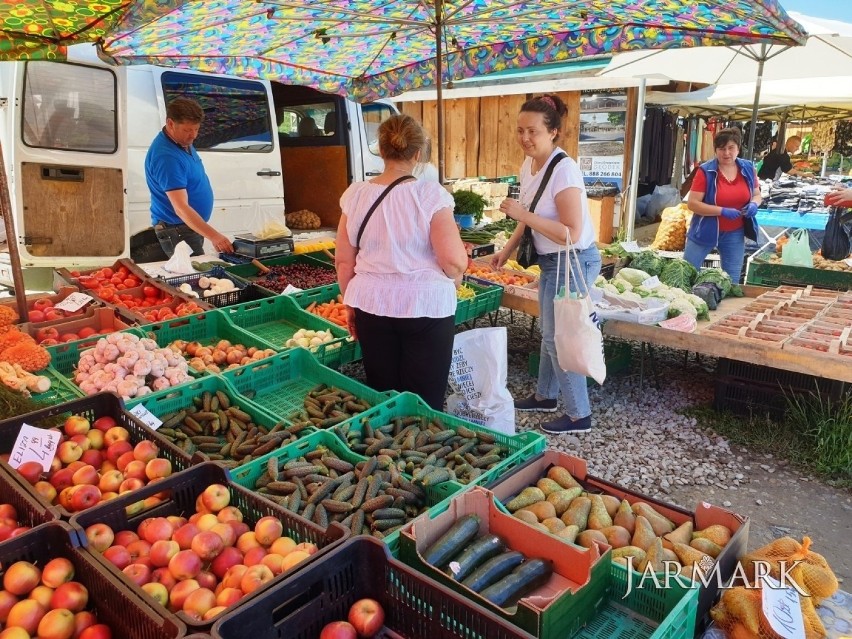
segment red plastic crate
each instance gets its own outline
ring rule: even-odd
[[[53,416],[77,414],[85,416],[91,422],[102,416],[112,416],[118,424],[130,431],[130,440],[134,445],[143,440],[155,441],[159,449],[158,456],[169,459],[174,473],[190,466],[190,456],[150,429],[134,416],[125,410],[122,400],[115,394],[103,392],[16,417],[0,422],[0,453],[7,453],[11,451],[23,423],[38,427],[40,422]],[[31,485],[14,469],[5,462],[0,461],[0,467],[21,486],[24,491],[45,507],[52,507],[63,518],[70,518],[73,514],[58,504],[52,505],[39,495]]]
[[[103,503],[72,517],[71,524],[77,529],[81,543],[86,544],[84,530],[93,523],[105,523],[116,532],[129,529],[135,530],[144,518],[175,515],[188,516],[195,512],[195,500],[207,486],[217,483],[227,485],[231,495],[230,505],[238,507],[244,516],[244,521],[251,527],[263,516],[274,516],[283,523],[283,534],[299,542],[310,542],[319,546],[319,551],[304,562],[274,579],[236,603],[226,612],[206,621],[197,621],[179,611],[176,616],[193,630],[205,630],[226,613],[252,604],[273,585],[318,560],[349,537],[349,530],[335,523],[324,529],[230,481],[230,475],[224,467],[214,462],[204,462],[133,492]],[[161,615],[168,612],[150,599],[145,594],[99,553],[93,552],[99,564],[135,593],[140,593]],[[162,503],[135,515],[128,515],[125,507],[167,490],[170,496]]]
[[[0,547],[0,562],[4,568],[20,560],[42,565],[52,558],[63,557],[69,559],[74,566],[75,578],[88,589],[89,601],[87,608],[95,613],[99,623],[106,623],[112,630],[112,636],[116,639],[178,639],[186,634],[186,626],[172,615],[162,615],[156,612],[142,599],[130,591],[117,579],[102,569],[90,552],[77,546],[75,530],[63,521],[44,524],[27,533],[9,540]]]

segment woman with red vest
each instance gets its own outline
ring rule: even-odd
[[[701,165],[694,178],[686,203],[693,213],[683,258],[699,270],[705,258],[715,247],[718,251],[721,259],[721,267],[731,278],[734,283],[740,283],[745,250],[745,237],[757,241],[757,223],[755,218],[761,199],[760,191],[753,163],[738,157],[742,139],[739,129],[729,128],[719,131],[714,138],[715,158]]]

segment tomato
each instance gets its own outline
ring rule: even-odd
[[[132,300],[134,299],[132,295],[130,294],[124,293],[119,296],[121,300],[126,301]]]
[[[118,290],[126,290],[127,288],[123,283],[121,284],[117,284],[115,288]]]
[[[102,278],[111,278],[114,274],[113,270],[108,267],[106,267],[101,269],[98,273]]]
[[[123,280],[123,284],[128,288],[134,288],[138,286],[139,284],[137,279],[136,278],[128,277]]]
[[[99,279],[89,276],[84,276],[86,277],[81,277],[79,281],[81,286],[87,289],[93,289],[98,287],[99,283]]]
[[[156,311],[157,319],[162,320],[170,319],[176,317],[172,310],[167,307],[159,309],[160,310]]]
[[[115,275],[111,277],[109,281],[113,284],[117,285],[123,283],[123,278],[117,275]]]
[[[161,301],[162,304],[170,304],[174,299],[172,296],[168,295],[163,295]]]
[[[121,265],[118,269],[117,268],[116,274],[123,276],[121,277],[125,277],[128,275],[129,271],[126,266]]]
[[[159,293],[159,289],[152,285],[143,285],[143,295],[146,297],[153,298],[157,297]]]
[[[112,301],[115,297],[115,290],[111,288],[104,287],[96,288],[95,294],[102,299],[106,301]]]

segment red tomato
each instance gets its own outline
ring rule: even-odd
[[[130,277],[123,279],[123,283],[125,287],[130,288],[134,288],[138,286],[138,280],[134,278]]]
[[[153,298],[157,297],[159,293],[159,289],[152,285],[143,285],[143,293],[145,297]]]
[[[115,285],[122,284],[124,280],[121,276],[115,275],[110,278],[110,282]]]
[[[80,277],[80,271],[72,270],[70,273],[71,277],[78,278]]]
[[[84,276],[86,277],[81,277],[79,281],[81,285],[85,288],[90,289],[97,288],[99,284],[99,280],[97,278],[89,276]]]
[[[117,269],[116,273],[122,276],[122,277],[126,277],[127,276],[129,272],[127,268],[127,267],[122,265]]]
[[[104,287],[100,287],[94,292],[97,296],[106,301],[110,301],[114,299],[115,295],[115,290],[111,288]]]
[[[114,275],[114,271],[110,268],[109,267],[105,267],[99,271],[99,275],[104,278],[110,278]]]
[[[121,284],[117,284],[115,288],[118,290],[126,290],[127,288],[123,283]]]
[[[119,296],[121,300],[127,301],[132,300],[134,299],[132,295],[130,294],[124,293]]]

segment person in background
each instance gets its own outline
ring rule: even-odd
[[[731,278],[734,283],[740,283],[745,250],[745,236],[750,237],[756,241],[756,223],[755,218],[761,199],[760,190],[752,163],[738,157],[742,139],[738,128],[728,128],[718,132],[714,138],[715,159],[702,164],[693,181],[688,197],[687,204],[693,215],[688,232],[683,258],[699,270],[705,258],[716,247],[721,257],[721,267]]]
[[[198,135],[204,115],[202,108],[196,101],[185,98],[174,98],[167,106],[166,125],[151,144],[145,158],[145,174],[148,187],[151,193],[151,220],[161,247],[167,256],[172,257],[176,244],[185,240],[195,255],[203,254],[203,243],[205,238],[211,242],[217,252],[233,252],[232,242],[209,223],[214,203],[213,191],[200,158],[193,144]]]
[[[469,262],[453,217],[454,200],[437,182],[416,180],[411,175],[420,160],[425,138],[422,127],[408,115],[396,115],[383,122],[378,131],[379,152],[384,162],[384,173],[369,181],[352,183],[339,200],[342,212],[337,233],[335,260],[340,288],[350,312],[350,330],[361,342],[368,385],[380,391],[392,390],[416,392],[431,408],[442,410],[445,398],[455,333],[456,288]],[[367,213],[385,191],[385,195],[368,220]],[[405,177],[411,177],[386,191],[391,184]]]
[[[793,175],[801,175],[801,172],[793,168],[790,154],[797,152],[801,144],[801,137],[797,136],[791,136],[786,142],[784,149],[779,151],[778,149],[773,147],[769,154],[764,158],[757,177],[762,180],[768,179],[773,180],[778,179],[782,173]]]
[[[852,188],[843,188],[838,186],[825,195],[825,204],[829,206],[852,208]]]
[[[592,429],[591,412],[585,375],[563,371],[558,362],[555,341],[554,298],[564,284],[564,265],[568,255],[565,250],[569,236],[577,255],[586,282],[590,287],[601,270],[601,256],[596,246],[582,174],[576,162],[566,155],[556,166],[533,213],[529,209],[553,156],[565,152],[557,145],[567,107],[557,95],[545,95],[527,101],[522,106],[517,119],[516,138],[526,157],[520,169],[521,200],[505,199],[499,209],[519,223],[506,245],[492,260],[492,266],[501,267],[517,248],[526,226],[531,228],[540,268],[539,299],[542,338],[537,388],[534,394],[524,399],[515,401],[515,409],[523,411],[555,412],[560,391],[568,414],[540,425],[541,430],[551,434],[588,432]],[[570,291],[586,292],[576,277],[570,280]]]

